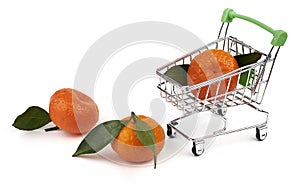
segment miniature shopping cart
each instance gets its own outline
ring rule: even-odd
[[[256,138],[260,141],[264,140],[267,136],[267,132],[268,112],[260,109],[257,106],[261,104],[270,78],[277,55],[281,46],[283,46],[287,38],[287,33],[281,30],[275,30],[256,20],[246,16],[235,13],[232,9],[225,9],[222,16],[222,25],[219,32],[218,39],[188,54],[157,69],[156,73],[160,77],[160,81],[158,85],[161,97],[174,106],[183,111],[183,115],[167,124],[167,135],[172,138],[175,134],[179,134],[188,140],[193,142],[192,153],[197,156],[201,155],[204,151],[205,139],[241,131],[248,129],[256,128]],[[164,74],[167,70],[176,65],[189,64],[193,58],[208,49],[222,49],[233,55],[247,54],[257,52],[263,56],[255,63],[244,66],[216,78],[208,80],[192,86],[182,85]],[[261,52],[232,36],[227,36],[228,27],[235,17],[253,23],[271,33],[273,36],[271,50],[267,53]],[[178,128],[179,119],[180,120],[191,115],[205,111],[209,111],[221,117],[226,123],[222,130],[217,130],[211,134],[195,138],[191,137],[183,131]],[[247,105],[259,112],[264,114],[264,121],[253,125],[235,129],[226,130],[227,122],[225,116],[227,108],[241,105]],[[229,86],[232,80],[238,76],[238,83],[235,89],[230,91]],[[220,86],[224,81],[228,81],[226,91],[218,92]],[[205,99],[200,99],[199,96],[201,89],[207,90]],[[212,86],[217,87],[218,88],[212,88]],[[212,93],[210,91],[217,91]],[[224,37],[219,36],[224,35]]]

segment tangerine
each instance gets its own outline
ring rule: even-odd
[[[238,64],[234,57],[229,53],[219,49],[209,49],[198,55],[192,60],[189,67],[188,72],[187,82],[189,86],[195,85],[206,81],[212,79],[216,78],[232,71],[239,68]],[[237,84],[238,79],[238,75],[231,78],[227,78],[219,83],[219,82],[212,83],[210,86],[208,85],[201,88],[199,93],[199,89],[193,90],[193,94],[199,98],[203,100],[207,98],[209,98],[220,95],[224,94],[231,91],[235,89]],[[224,96],[220,96],[218,99],[222,98]],[[228,88],[229,82],[230,84]]]
[[[136,125],[133,119],[131,119],[128,123],[121,131],[118,135],[111,143],[111,145],[114,151],[123,159],[127,161],[136,163],[145,162],[152,160],[154,156],[153,152],[148,147],[144,146],[138,138],[136,134]],[[142,115],[137,115],[138,118],[143,121],[149,126],[151,127],[154,134],[157,154],[159,154],[163,148],[164,146],[165,140],[165,136],[164,131],[160,124],[158,123],[153,119],[149,117]],[[122,120],[129,120],[130,118],[131,117],[127,117]]]
[[[83,134],[89,131],[97,122],[99,117],[99,113],[98,108],[96,104],[90,97],[79,91],[69,88],[65,88],[57,91],[52,95],[50,99],[49,110],[49,114],[52,121],[57,127],[61,129],[70,133],[77,134]]]

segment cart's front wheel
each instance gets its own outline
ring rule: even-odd
[[[175,133],[176,134],[174,130],[172,128],[172,126],[171,128],[168,124],[167,127],[167,136],[171,137],[175,137]]]
[[[258,141],[262,141],[266,139],[267,135],[267,127],[265,126],[263,127],[257,127],[256,130],[256,137]]]

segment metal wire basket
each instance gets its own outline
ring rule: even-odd
[[[193,142],[193,146],[192,151],[194,155],[201,155],[204,151],[204,147],[205,139],[227,134],[240,131],[247,129],[256,128],[256,138],[261,141],[265,139],[267,135],[267,130],[268,112],[260,109],[257,106],[261,104],[265,94],[277,55],[281,46],[283,46],[287,38],[286,32],[279,30],[275,30],[256,20],[242,15],[237,14],[231,9],[225,9],[222,18],[222,25],[217,40],[210,43],[163,66],[157,69],[156,73],[160,77],[160,81],[157,87],[160,91],[160,96],[183,112],[183,116],[173,120],[167,125],[167,136],[174,136],[176,132],[182,135],[187,139]],[[221,49],[233,55],[246,54],[256,52],[260,53],[262,56],[258,62],[242,67],[213,79],[208,80],[195,85],[190,86],[186,85],[184,86],[164,74],[167,70],[176,65],[189,64],[194,57],[209,49]],[[226,124],[223,130],[219,131],[209,135],[196,138],[190,137],[176,127],[179,120],[192,114],[206,111],[210,111],[221,116],[227,124],[225,116],[228,107],[234,107],[240,105],[247,105],[266,115],[265,120],[260,123],[244,127],[226,131]],[[256,49],[232,36],[227,37],[227,33],[229,24],[235,18],[239,18],[253,23],[268,31],[273,34],[272,46],[269,52],[265,53]],[[238,79],[237,82],[239,82],[234,90],[230,90],[229,88],[233,78]],[[199,99],[200,91],[206,90],[205,98]],[[224,86],[224,82],[227,82],[225,88],[220,92],[220,86]],[[224,37],[220,38],[221,33],[224,33]],[[224,24],[227,27],[224,29]]]

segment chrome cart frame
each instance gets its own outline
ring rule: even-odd
[[[194,155],[199,156],[204,152],[205,139],[211,138],[236,132],[242,131],[247,129],[256,128],[256,138],[260,141],[264,140],[267,136],[267,125],[269,113],[258,108],[264,98],[265,92],[269,82],[277,55],[281,46],[283,46],[287,38],[287,33],[281,30],[275,30],[256,20],[242,15],[237,14],[231,9],[225,9],[222,18],[222,25],[217,40],[210,43],[167,64],[157,69],[156,73],[160,77],[160,81],[157,87],[160,91],[160,96],[183,112],[183,116],[175,119],[167,124],[167,135],[171,137],[178,133],[188,140],[193,141],[193,146],[192,151]],[[183,86],[164,74],[167,70],[176,65],[189,64],[194,57],[209,49],[221,49],[233,55],[247,54],[254,52],[258,52],[263,55],[258,62],[242,67],[223,75],[192,86]],[[235,18],[239,18],[253,23],[273,34],[272,46],[269,52],[266,53],[259,51],[234,37],[227,35],[229,24]],[[210,111],[214,114],[221,116],[225,123],[224,128],[208,135],[195,138],[190,137],[178,128],[178,121],[193,114],[205,111]],[[231,130],[227,130],[227,120],[225,117],[227,109],[230,107],[240,106],[246,104],[258,112],[265,114],[265,121],[248,126]],[[229,90],[230,84],[233,78],[237,78],[239,83],[243,79],[244,83],[238,84],[234,90]],[[226,91],[218,92],[222,82],[228,82],[226,86]],[[206,89],[206,95],[204,99],[199,99],[200,90]],[[216,91],[211,94],[215,96],[209,96],[210,91]],[[212,86],[217,87],[213,90]],[[224,37],[219,37],[224,34]]]

